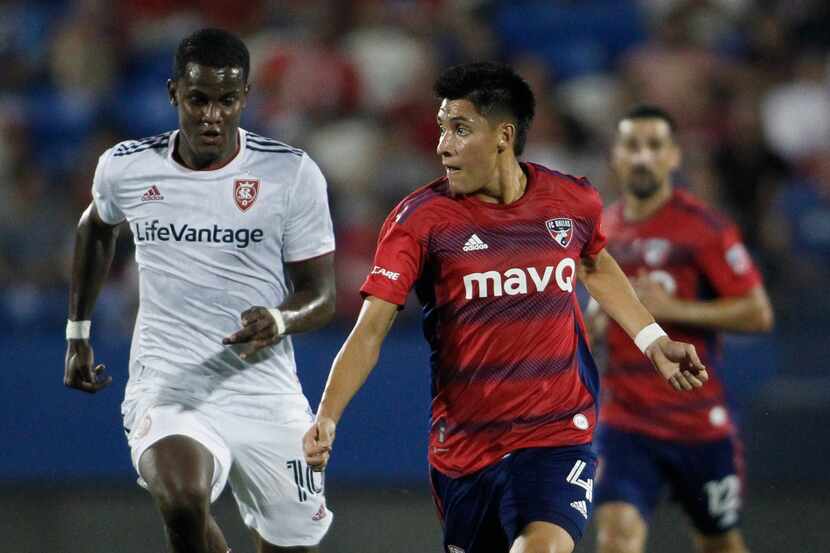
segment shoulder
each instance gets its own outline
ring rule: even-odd
[[[122,158],[133,157],[146,152],[154,152],[160,150],[165,150],[168,148],[173,131],[168,132],[139,139],[122,141],[110,149],[112,158]]]
[[[402,199],[390,213],[389,218],[394,218],[396,222],[402,225],[411,226],[415,224],[422,224],[439,216],[435,208],[442,205],[447,206],[451,205],[453,201],[449,193],[448,184],[446,177],[441,177],[419,188]]]
[[[527,161],[526,165],[535,172],[540,181],[551,184],[558,184],[575,188],[573,190],[580,190],[584,191],[595,190],[593,186],[587,178],[583,176],[575,176],[552,169],[540,164]]]
[[[127,140],[118,143],[106,151],[100,156],[97,170],[101,177],[107,179],[117,179],[124,176],[129,177],[139,174],[151,168],[156,168],[165,163],[173,130],[164,133],[139,139]]]
[[[247,150],[255,153],[254,155],[270,156],[284,158],[296,158],[298,161],[307,156],[305,151],[287,144],[283,142],[248,131],[245,131],[246,146]]]
[[[561,198],[595,215],[599,215],[602,210],[602,199],[599,192],[586,177],[572,175],[551,169],[540,164],[527,162],[528,170],[533,171],[537,185],[543,193],[548,193]]]
[[[683,218],[688,224],[683,226],[693,226],[698,229],[707,234],[719,234],[735,226],[726,215],[707,205],[702,200],[683,190],[675,190],[671,200],[670,208],[676,214],[678,218]]]

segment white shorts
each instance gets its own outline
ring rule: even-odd
[[[294,409],[276,421],[230,413],[206,402],[194,407],[176,404],[152,405],[128,417],[139,422],[127,434],[133,466],[138,470],[140,458],[148,448],[163,438],[174,435],[188,436],[203,445],[214,457],[214,471],[211,494],[211,502],[216,500],[229,481],[244,523],[269,543],[279,546],[312,546],[318,544],[327,532],[333,518],[325,503],[323,475],[312,471],[305,463],[301,439],[313,420],[307,411]],[[147,484],[139,474],[138,484],[146,488]]]

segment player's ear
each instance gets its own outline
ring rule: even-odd
[[[681,166],[683,159],[681,148],[677,144],[673,144],[673,149],[671,165],[671,170],[677,170]]]
[[[498,144],[497,149],[498,153],[502,153],[509,148],[511,148],[515,139],[516,125],[511,122],[503,122],[499,125],[498,134]]]
[[[247,105],[247,99],[250,92],[251,87],[250,83],[246,83],[243,89],[242,102],[242,108],[245,108]]]
[[[169,99],[171,105],[176,106],[177,105],[176,92],[176,82],[172,79],[167,79],[167,87]]]

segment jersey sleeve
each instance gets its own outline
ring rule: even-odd
[[[722,296],[744,296],[753,288],[761,283],[761,277],[742,241],[738,230],[734,225],[730,225],[715,233],[702,243],[697,253],[697,259],[702,270],[713,285],[718,294]]]
[[[333,226],[328,203],[326,180],[316,163],[305,153],[300,165],[292,195],[289,199],[289,208],[284,230],[283,257],[285,262],[295,262],[313,258],[330,252],[335,249]]]
[[[589,219],[591,226],[591,233],[590,237],[583,247],[581,254],[582,257],[591,257],[599,253],[607,245],[607,239],[602,229],[602,220],[603,206],[601,198],[597,190],[591,186],[590,188],[592,196],[590,207]]]
[[[398,223],[398,215],[401,210],[400,205],[388,217],[381,229],[373,265],[360,291],[363,297],[374,296],[402,307],[405,303],[409,292],[421,274],[426,254],[426,248],[422,243],[407,227],[411,227],[412,220],[408,219],[406,225]]]
[[[125,215],[118,206],[113,182],[110,174],[109,167],[111,160],[112,150],[107,150],[99,158],[93,179],[92,194],[94,203],[99,216],[103,222],[112,225],[118,224],[125,220]]]

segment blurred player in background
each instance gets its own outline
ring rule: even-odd
[[[179,116],[179,130],[141,140],[122,142],[101,155],[93,182],[93,202],[82,216],[77,230],[67,330],[65,385],[94,394],[112,381],[95,362],[89,339],[90,315],[111,263],[119,224],[126,221],[132,229],[140,278],[140,302],[131,351],[130,374],[122,409],[131,457],[141,484],[150,491],[164,520],[171,550],[176,553],[227,553],[228,545],[208,509],[229,480],[245,524],[252,530],[258,552],[314,551],[333,519],[324,502],[322,479],[309,470],[302,457],[301,438],[313,418],[297,377],[290,335],[323,327],[334,314],[333,235],[324,177],[309,156],[300,150],[238,128],[248,94],[249,52],[241,40],[221,30],[205,29],[182,40],[176,53],[173,79],[168,82],[169,97]]]
[[[629,340],[623,327],[609,321],[594,302],[587,311],[587,322],[594,338],[607,340],[608,367],[603,376],[601,418],[596,440],[600,459],[596,490],[599,553],[643,553],[649,517],[667,486],[691,519],[696,530],[695,547],[704,553],[743,553],[747,551],[738,528],[743,488],[741,448],[719,375],[720,331],[754,332],[771,330],[774,318],[762,281],[733,224],[688,194],[672,187],[671,174],[681,163],[681,152],[674,138],[675,125],[670,115],[657,107],[643,106],[633,109],[619,122],[611,160],[622,187],[622,200],[606,209],[603,226],[608,238],[608,250],[620,264],[644,306],[676,338],[694,344],[704,364],[712,369],[710,383],[694,395],[672,394]]]
[[[625,276],[607,252],[600,222],[602,207],[598,192],[587,182],[537,165],[518,162],[534,112],[534,96],[527,83],[507,66],[488,62],[451,67],[439,77],[434,89],[441,102],[437,117],[440,134],[437,150],[447,174],[409,195],[391,212],[380,232],[374,265],[361,290],[365,300],[356,325],[334,361],[315,422],[304,439],[307,463],[322,469],[329,459],[337,421],[376,363],[383,340],[413,287],[423,305],[424,331],[432,350],[432,414],[429,450],[432,489],[444,530],[444,546],[449,553],[571,552],[581,536],[591,512],[595,458],[590,446],[596,419],[597,372],[587,346],[582,318],[574,293],[577,263],[589,265],[585,281],[591,292],[637,342],[661,378],[680,390],[701,386],[707,375],[690,345],[669,340],[639,301]]]

